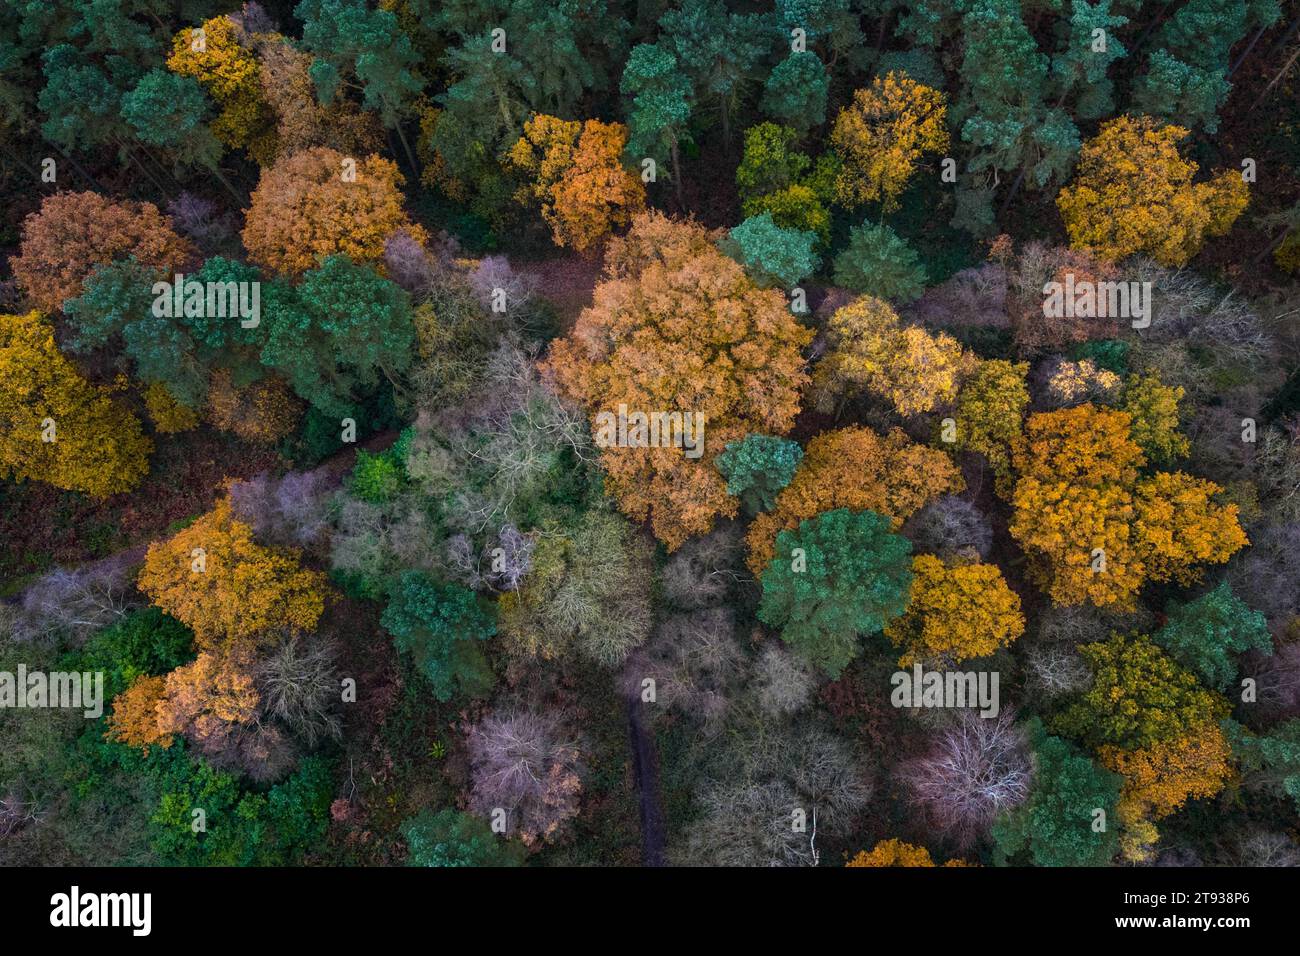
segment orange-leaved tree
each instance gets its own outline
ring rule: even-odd
[[[263,170],[246,215],[242,239],[252,261],[283,275],[297,275],[318,265],[327,255],[344,254],[357,263],[375,262],[382,257],[386,240],[401,228],[421,243],[428,239],[424,229],[410,221],[402,207],[401,176],[395,163],[376,155],[352,158],[327,147],[314,147],[278,160],[273,167]]]
[[[84,280],[99,266],[132,256],[157,279],[168,278],[198,256],[194,247],[172,230],[170,221],[151,203],[109,199],[89,191],[80,193],[62,192],[44,198],[39,211],[29,214],[24,222],[19,254],[9,261],[20,289],[37,309],[49,313],[61,309],[65,300],[82,295]]]
[[[1224,170],[1209,182],[1193,183],[1198,165],[1181,157],[1178,146],[1190,133],[1182,127],[1161,124],[1151,117],[1126,115],[1103,123],[1097,136],[1083,144],[1073,182],[1062,189],[1056,200],[1072,244],[1112,262],[1141,252],[1168,266],[1182,266],[1199,251],[1206,236],[1225,235],[1248,204],[1250,192],[1239,171]]]
[[[758,577],[773,556],[777,532],[797,528],[800,522],[833,509],[870,510],[891,519],[894,530],[926,503],[946,493],[960,492],[965,487],[960,472],[948,456],[941,452],[910,441],[898,428],[883,437],[867,427],[853,426],[819,434],[810,441],[791,481],[777,497],[774,510],[758,515],[748,531],[748,566]]]
[[[661,433],[660,447],[622,447],[606,441],[601,454],[609,488],[624,512],[638,521],[648,517],[655,534],[673,551],[692,535],[708,532],[717,516],[736,514],[737,504],[711,461],[729,443],[751,433],[782,435],[792,427],[806,375],[801,350],[813,335],[796,321],[779,290],[759,289],[736,263],[715,248],[716,236],[696,223],[675,221],[655,211],[636,216],[627,235],[609,241],[604,278],[569,336],[556,342],[546,364],[563,393],[582,403],[595,423],[619,412],[703,415],[705,441],[701,454],[668,445]]]
[[[128,688],[113,699],[106,738],[113,739],[130,746],[141,748],[146,754],[151,746],[170,747],[174,736],[160,725],[159,709],[166,692],[166,679],[161,676],[140,675]]]
[[[1031,576],[1059,605],[1131,606],[1137,591],[1146,581],[1190,584],[1200,578],[1199,564],[1223,562],[1248,542],[1238,522],[1238,506],[1215,501],[1221,490],[1216,484],[1180,473],[1139,474],[1147,459],[1133,438],[1130,414],[1086,405],[1031,415],[1012,457],[1017,477],[1012,496],[1014,513],[1008,530],[1029,555]]]
[[[516,198],[527,203],[538,202],[556,245],[582,251],[592,247],[616,228],[626,225],[645,205],[645,192],[641,181],[622,165],[621,156],[628,140],[627,128],[619,123],[604,123],[598,120],[567,121],[543,114],[533,116],[524,126],[523,134],[507,154],[507,164],[528,180]]]
[[[846,867],[932,867],[936,865],[927,849],[894,838],[878,842],[871,851],[861,851],[846,863]],[[954,859],[943,863],[944,867],[960,867],[969,865],[965,861]]]
[[[44,481],[61,489],[83,491],[97,498],[134,489],[148,472],[148,457],[153,447],[134,414],[111,399],[109,389],[90,384],[56,347],[53,327],[34,311],[24,315],[0,315],[0,476]]]
[[[229,501],[223,498],[205,515],[167,541],[150,545],[137,585],[160,608],[192,628],[198,649],[230,653],[250,649],[277,638],[276,629],[313,630],[322,613],[328,593],[324,574],[301,566],[297,549],[269,548],[254,542],[251,527],[233,518]]]

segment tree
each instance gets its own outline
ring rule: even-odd
[[[1005,485],[1012,476],[1012,449],[1022,433],[1023,419],[1030,400],[1027,384],[1028,362],[1015,363],[994,359],[979,362],[962,386],[957,398],[955,449],[978,452],[984,456],[998,481],[1000,490],[1007,492]]]
[[[266,378],[239,389],[234,386],[231,374],[224,368],[213,373],[208,395],[208,415],[214,426],[223,431],[231,432],[245,441],[273,446],[292,432],[299,419],[302,406],[289,391],[283,380],[276,376]]]
[[[1296,807],[1300,809],[1300,719],[1290,719],[1274,726],[1267,734],[1254,735],[1234,721],[1225,721],[1223,727],[1231,743],[1233,755],[1240,761],[1243,780],[1247,787],[1288,796],[1294,801]]]
[[[927,823],[943,836],[954,838],[959,846],[967,849],[983,837],[998,816],[1011,812],[1028,798],[1033,785],[1033,773],[1025,730],[1015,724],[1015,712],[1005,708],[994,718],[984,718],[969,710],[960,711],[954,724],[937,734],[923,755],[904,764],[898,772],[906,788],[918,805]]]
[[[525,200],[540,202],[543,219],[551,226],[553,242],[582,252],[605,238],[614,228],[626,225],[644,206],[645,192],[640,180],[622,166],[621,157],[627,142],[627,129],[621,124],[606,124],[596,120],[572,122],[537,114],[524,125],[523,134],[507,153],[508,164],[529,181],[522,191]]]
[[[579,744],[558,715],[531,711],[493,711],[470,728],[466,741],[469,753],[471,788],[469,810],[482,817],[493,817],[499,808],[505,810],[506,835],[518,835],[526,847],[557,841],[569,821],[577,815],[585,771]]]
[[[1272,654],[1273,644],[1264,615],[1250,608],[1235,596],[1225,579],[1219,586],[1187,604],[1172,602],[1167,610],[1167,623],[1151,637],[1182,665],[1196,673],[1208,687],[1226,692],[1236,676],[1237,666],[1233,656],[1254,649],[1266,654]]]
[[[335,149],[315,146],[279,160],[271,167],[263,170],[247,211],[242,237],[252,262],[285,276],[296,276],[318,265],[326,257],[342,253],[359,264],[381,260],[387,238],[401,228],[421,242],[428,240],[423,228],[410,222],[402,208],[401,176],[395,164],[379,156],[346,157]],[[295,223],[292,232],[283,229],[286,222]]]
[[[499,838],[488,823],[472,815],[449,808],[436,813],[426,810],[402,823],[401,832],[408,846],[408,865],[426,867],[506,867],[522,865],[526,853],[522,844]]]
[[[946,108],[942,92],[912,81],[905,73],[891,72],[883,77],[876,77],[869,88],[855,91],[851,105],[841,110],[832,129],[830,144],[840,162],[836,186],[837,198],[844,205],[851,208],[867,202],[879,202],[883,215],[898,208],[900,196],[925,153],[940,153],[947,149]]]
[[[1021,0],[976,0],[965,7],[961,23],[964,47],[960,70],[964,88],[955,108],[963,139],[977,151],[971,161],[972,172],[1017,172],[1007,200],[1027,177],[1038,188],[1067,175],[1079,147],[1078,131],[1061,106],[1049,106],[1045,98],[1049,87],[1048,60],[1038,49],[1036,41],[1023,21]]]
[[[1222,0],[1191,0],[1165,20],[1152,38],[1153,51],[1149,59],[1147,72],[1140,77],[1134,91],[1134,104],[1144,112],[1188,127],[1201,126],[1210,134],[1218,130],[1217,112],[1232,88],[1228,80],[1231,51],[1251,29],[1268,27],[1278,20],[1281,11],[1275,2],[1233,3]]]
[[[224,144],[233,148],[246,148],[258,163],[269,164],[275,157],[276,147],[272,114],[262,95],[259,65],[255,57],[241,42],[241,30],[229,16],[218,16],[203,22],[199,28],[179,30],[173,38],[172,51],[166,62],[168,69],[180,76],[194,79],[209,93],[222,109],[212,125],[212,133]]]
[[[861,389],[888,399],[900,415],[909,416],[931,411],[937,406],[950,404],[957,396],[960,379],[974,366],[974,360],[955,339],[944,333],[934,335],[916,326],[901,327],[896,312],[885,302],[868,294],[835,311],[826,326],[829,349],[816,370],[813,383],[818,407],[826,411],[835,408],[838,400]]]
[[[1051,58],[1051,75],[1054,93],[1062,102],[1068,97],[1074,97],[1073,114],[1081,119],[1096,119],[1113,113],[1113,85],[1107,75],[1110,65],[1127,55],[1127,51],[1117,38],[1117,30],[1129,22],[1128,18],[1111,14],[1112,0],[1098,0],[1094,3],[1075,0],[1070,7],[1069,36],[1064,48]]]
[[[1153,855],[1150,847],[1158,835],[1152,821],[1168,816],[1183,806],[1189,798],[1212,797],[1221,790],[1232,774],[1231,761],[1232,753],[1225,735],[1214,721],[1210,720],[1189,729],[1185,734],[1138,749],[1128,750],[1113,746],[1102,746],[1097,756],[1101,765],[1123,776],[1125,781],[1116,813],[1126,829],[1122,842],[1125,858],[1136,862],[1148,861]]]
[[[233,518],[229,501],[221,498],[211,511],[165,542],[150,544],[137,586],[159,607],[193,629],[200,650],[234,650],[266,644],[275,629],[313,630],[323,611],[327,595],[324,574],[300,567],[298,550],[264,547],[253,542],[251,527]]]
[[[1164,265],[1182,266],[1199,251],[1206,237],[1226,234],[1248,203],[1248,189],[1239,172],[1224,171],[1208,183],[1192,183],[1199,166],[1180,157],[1178,146],[1190,133],[1179,126],[1161,126],[1153,118],[1124,116],[1102,124],[1099,134],[1084,144],[1073,183],[1061,190],[1056,200],[1073,247],[1087,251],[1111,262],[1142,252]]]
[[[755,576],[761,575],[773,554],[773,546],[778,530],[793,530],[800,522],[836,508],[875,512],[891,519],[894,530],[932,498],[965,488],[959,471],[944,453],[911,442],[899,429],[883,437],[865,427],[852,426],[818,435],[811,440],[790,484],[776,497],[776,508],[755,518],[747,535],[748,565]]]
[[[763,597],[757,615],[764,623],[781,629],[781,639],[835,680],[859,652],[858,634],[877,632],[905,609],[912,577],[908,561],[912,545],[904,538],[890,533],[890,520],[872,511],[855,512],[840,508],[800,522],[797,530],[778,533],[775,552],[762,574]]]
[[[775,120],[806,135],[812,127],[819,126],[825,121],[829,76],[823,63],[815,53],[807,51],[792,53],[774,67],[766,79],[760,110]]]
[[[531,566],[519,589],[502,595],[499,602],[502,635],[510,652],[525,660],[563,658],[575,650],[586,660],[602,666],[617,666],[649,636],[653,618],[646,584],[651,573],[648,549],[619,515],[596,511],[583,515],[568,529],[547,527],[532,553]]]
[[[1229,706],[1222,696],[1202,688],[1193,675],[1179,665],[1147,637],[1114,634],[1109,640],[1082,646],[1080,652],[1093,671],[1092,685],[1056,717],[1051,726],[1059,732],[1079,739],[1092,746],[1110,745],[1128,749],[1138,749],[1182,736],[1208,719],[1219,721],[1228,715]]]
[[[802,184],[796,184],[745,200],[741,210],[747,218],[769,212],[775,225],[785,229],[814,233],[818,239],[817,248],[825,248],[830,243],[831,216],[812,188]]]
[[[1027,857],[1035,866],[1109,866],[1118,849],[1119,830],[1112,823],[1122,781],[1118,776],[1100,768],[1063,739],[1047,735],[1036,718],[1026,728],[1033,754],[1035,770],[1034,784],[1026,801],[996,821],[991,831],[1000,859]]]
[[[684,0],[680,7],[668,9],[659,19],[659,42],[673,49],[682,72],[688,76],[701,99],[716,99],[721,124],[724,149],[730,150],[731,116],[738,106],[743,92],[760,61],[765,58],[771,45],[769,21],[765,15],[730,13],[722,0]]]
[[[112,702],[112,710],[108,719],[109,732],[105,735],[128,746],[141,748],[147,756],[150,746],[170,747],[174,736],[159,727],[158,708],[164,697],[166,680],[160,676],[139,675],[129,688],[116,696]]]
[[[798,324],[778,290],[759,290],[736,263],[716,250],[712,234],[693,222],[676,222],[654,212],[638,215],[627,235],[611,240],[607,250],[605,276],[568,337],[554,343],[546,365],[565,395],[582,403],[594,424],[602,411],[613,416],[622,405],[634,412],[690,412],[707,422],[709,447],[687,453],[684,438],[681,447],[603,447],[601,453],[609,490],[625,513],[637,521],[649,517],[655,535],[673,550],[690,535],[706,532],[718,515],[733,515],[737,507],[711,463],[713,455],[729,442],[752,432],[780,435],[791,428],[806,377],[800,352],[812,333]]]
[[[845,867],[871,868],[876,867],[932,867],[936,865],[927,849],[903,842],[895,838],[877,842],[871,851],[862,850],[846,863]],[[943,866],[956,866],[963,865],[958,861],[949,861]]]
[[[318,409],[331,416],[345,417],[366,391],[385,381],[395,385],[411,362],[416,338],[410,296],[394,283],[343,255],[330,255],[295,288],[279,285],[267,290],[262,305],[265,342],[261,355],[263,363],[279,371],[297,394]]]
[[[836,284],[860,293],[902,304],[916,300],[924,291],[927,278],[926,272],[914,250],[888,226],[864,224],[851,228],[848,246],[836,257],[834,265],[834,280]]]
[[[430,683],[438,700],[446,702],[458,693],[473,697],[485,696],[495,679],[478,643],[496,634],[497,626],[473,592],[460,586],[443,584],[418,571],[407,571],[396,582],[380,623],[393,637],[398,650],[411,655],[417,669]]]
[[[741,264],[756,284],[763,288],[777,286],[789,289],[818,269],[819,259],[813,251],[818,238],[814,233],[783,228],[775,224],[770,213],[765,212],[748,218],[738,226],[731,229],[719,246],[721,250]]]
[[[1130,414],[1132,438],[1152,462],[1163,465],[1190,452],[1190,441],[1179,432],[1179,404],[1186,392],[1180,386],[1163,386],[1157,374],[1131,376],[1124,383],[1122,400],[1119,407]]]
[[[989,519],[979,507],[966,499],[952,495],[945,495],[927,504],[903,524],[902,533],[913,541],[914,549],[918,554],[934,554],[948,562],[957,560],[976,561],[987,558],[991,550],[993,533]]]
[[[809,169],[811,161],[807,155],[791,148],[798,139],[798,133],[794,128],[764,121],[745,130],[742,158],[736,170],[736,185],[742,202],[748,202],[758,197],[793,186]]]
[[[66,490],[81,491],[98,498],[134,489],[148,472],[152,442],[144,436],[139,420],[110,397],[113,390],[92,385],[61,355],[54,342],[54,329],[36,311],[22,316],[0,315],[0,477],[39,480]]]
[[[200,85],[192,78],[157,69],[145,75],[135,87],[122,98],[122,114],[140,141],[150,146],[166,148],[181,165],[199,164],[208,167],[239,203],[243,199],[225,179],[217,167],[223,148],[204,121],[208,103]]]
[[[950,568],[933,555],[917,555],[912,562],[913,577],[906,613],[885,625],[885,634],[894,645],[904,649],[898,667],[906,668],[919,661],[953,663],[989,655],[1017,640],[1024,633],[1024,621],[1018,596],[1008,588],[997,565],[961,564]]]
[[[620,87],[622,94],[633,97],[627,118],[630,135],[628,149],[631,154],[661,160],[666,150],[672,165],[672,180],[680,205],[681,191],[680,149],[692,113],[696,92],[673,52],[663,45],[642,43],[632,48],[622,76]]]
[[[1140,479],[1138,472],[1146,458],[1131,437],[1130,415],[1086,405],[1031,416],[1012,456],[1018,476],[1011,499],[1015,510],[1009,530],[1031,558],[1031,574],[1057,604],[1130,605],[1143,582],[1176,580],[1187,585],[1199,579],[1199,563],[1222,563],[1248,542],[1238,523],[1236,504],[1219,504],[1214,500],[1220,489],[1212,483],[1178,473],[1159,472]]]
[[[770,510],[774,507],[777,495],[788,485],[803,457],[803,449],[794,441],[772,436],[752,434],[739,441],[730,443],[716,459],[715,464],[727,481],[727,493],[740,497],[747,511],[752,514]]]
[[[28,215],[24,223],[19,255],[10,259],[10,266],[24,294],[41,312],[57,312],[65,301],[81,294],[83,282],[96,267],[132,256],[154,280],[166,278],[183,269],[195,254],[193,247],[173,231],[169,222],[153,204],[110,200],[91,192],[60,192],[44,198],[39,211]]]

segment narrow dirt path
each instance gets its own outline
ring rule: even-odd
[[[665,865],[664,849],[666,836],[659,780],[659,761],[653,734],[642,701],[634,696],[628,702],[629,737],[632,755],[634,778],[638,792],[643,851],[642,866],[660,867]]]

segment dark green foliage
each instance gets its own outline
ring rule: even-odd
[[[480,697],[490,689],[494,679],[478,643],[496,634],[496,623],[477,596],[467,588],[439,583],[422,573],[411,571],[403,574],[395,587],[381,619],[382,626],[393,635],[397,649],[411,654],[418,669],[430,682],[437,698],[445,702],[457,693]]]
[[[1099,368],[1103,368],[1122,376],[1128,374],[1129,364],[1130,343],[1116,339],[1089,341],[1077,346],[1071,351],[1071,357],[1077,361],[1085,359],[1093,361]]]
[[[525,853],[523,846],[515,841],[504,839],[493,833],[488,823],[477,817],[452,809],[445,809],[435,814],[429,809],[408,820],[400,828],[408,846],[408,865],[427,867],[502,867],[522,865]]]
[[[1227,581],[1222,581],[1218,587],[1188,604],[1170,603],[1167,624],[1153,635],[1154,641],[1166,649],[1174,659],[1198,675],[1207,686],[1222,691],[1227,691],[1238,671],[1233,655],[1253,649],[1272,654],[1272,639],[1264,615],[1248,607],[1233,594]]]
[[[814,52],[792,53],[773,68],[767,79],[761,104],[762,111],[777,121],[805,133],[812,127],[819,126],[826,120],[826,102],[829,83],[829,77],[822,62]]]
[[[893,304],[905,304],[916,299],[925,291],[926,273],[915,251],[888,226],[865,223],[851,230],[849,245],[835,260],[834,278],[837,285],[886,300]]]
[[[789,484],[803,455],[803,450],[797,442],[778,437],[752,434],[739,441],[730,443],[715,460],[718,469],[728,481],[727,490],[729,494],[738,496],[751,515],[774,508],[777,494]]]
[[[296,290],[279,284],[264,290],[262,308],[266,339],[261,360],[281,372],[301,397],[327,415],[346,416],[348,408],[383,379],[393,382],[411,364],[415,337],[410,299],[405,291],[370,268],[356,264],[344,255],[328,256],[319,268],[308,272]]]
[[[82,671],[103,671],[105,675],[105,698],[110,699],[125,690],[141,675],[162,675],[194,659],[193,635],[189,628],[155,607],[150,606],[130,613],[116,623],[94,635],[67,663],[70,669]]]
[[[1065,740],[1045,734],[1041,722],[1035,718],[1026,724],[1034,754],[1035,780],[1030,796],[1022,805],[997,820],[991,830],[998,857],[1005,862],[1029,862],[1037,866],[1108,866],[1118,850],[1119,825],[1114,813],[1123,779],[1098,767]]]
[[[1274,727],[1266,734],[1254,735],[1233,720],[1224,721],[1222,725],[1237,759],[1246,785],[1285,794],[1295,802],[1296,808],[1300,812],[1300,719],[1291,719]]]
[[[911,544],[906,538],[890,533],[890,521],[872,511],[856,512],[838,508],[802,522],[797,530],[778,533],[775,554],[762,576],[763,598],[757,614],[762,622],[781,629],[781,638],[835,679],[859,652],[858,635],[880,631],[888,620],[905,611],[911,584]]]

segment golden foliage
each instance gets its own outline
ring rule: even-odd
[[[932,867],[936,865],[927,849],[903,842],[895,838],[878,842],[870,852],[863,850],[846,863],[846,867]],[[971,865],[964,861],[955,859],[944,862],[943,867],[962,867]]]
[[[935,335],[917,327],[900,327],[898,316],[887,302],[866,295],[835,311],[828,323],[829,351],[817,367],[813,380],[817,406],[825,411],[833,408],[840,397],[853,388],[863,388],[890,400],[900,415],[908,416],[925,412],[955,399],[961,378],[975,367],[975,358],[964,351],[957,341],[943,332]]]
[[[924,152],[941,152],[947,148],[949,140],[945,123],[946,109],[943,93],[914,81],[901,71],[891,71],[884,77],[876,77],[869,88],[855,91],[851,105],[841,110],[835,121],[830,138],[831,147],[840,160],[842,166],[835,182],[837,200],[849,207],[871,201],[880,201],[886,213],[898,207],[898,198],[916,169]]]
[[[102,497],[134,489],[148,472],[148,457],[154,447],[134,415],[110,398],[111,390],[90,384],[57,349],[52,328],[36,311],[22,316],[0,315],[0,476],[43,481],[56,487]]]
[[[962,491],[965,486],[958,469],[944,453],[910,441],[901,430],[895,429],[883,437],[868,428],[853,426],[817,435],[810,442],[790,484],[778,496],[774,510],[757,516],[748,532],[748,566],[758,577],[773,555],[777,532],[797,527],[801,521],[833,509],[872,510],[891,519],[895,528],[929,501],[944,494]]]
[[[645,193],[641,181],[622,166],[621,156],[628,139],[627,128],[622,124],[589,120],[579,123],[542,114],[533,116],[525,125],[522,135],[506,154],[507,165],[530,180],[515,196],[521,203],[540,202],[543,219],[550,225],[555,244],[583,251],[601,240],[615,228],[625,225],[645,206]]]
[[[1032,415],[1012,456],[1019,477],[1011,499],[1015,510],[1008,530],[1031,558],[1031,574],[1058,605],[1073,605],[1088,601],[1098,606],[1130,607],[1137,591],[1146,581],[1192,583],[1199,579],[1198,563],[1222,563],[1248,542],[1238,520],[1238,506],[1212,500],[1221,491],[1216,484],[1179,473],[1158,473],[1140,479],[1138,469],[1147,463],[1142,451],[1131,437],[1131,418],[1127,412],[1102,410],[1088,404],[1074,408]]]
[[[150,418],[158,432],[166,434],[184,432],[195,428],[199,422],[198,413],[177,401],[163,383],[153,381],[144,389],[143,398]]]
[[[1125,780],[1117,812],[1125,831],[1121,841],[1125,858],[1135,863],[1150,860],[1158,833],[1152,821],[1168,816],[1182,807],[1188,799],[1212,797],[1232,778],[1232,751],[1224,733],[1214,721],[1208,721],[1179,737],[1139,749],[1127,750],[1111,745],[1102,746],[1098,752],[1099,764],[1122,775]]]
[[[234,651],[255,646],[273,638],[275,629],[312,630],[323,612],[328,592],[323,573],[300,567],[298,550],[258,546],[248,525],[233,519],[229,502],[222,498],[211,511],[167,541],[150,545],[136,586],[160,608],[192,628],[200,651]]]
[[[272,113],[262,97],[259,66],[253,55],[240,44],[240,29],[225,15],[206,20],[201,26],[203,33],[202,49],[194,50],[197,33],[192,28],[181,29],[173,39],[172,51],[165,64],[173,73],[195,78],[222,108],[212,125],[212,133],[223,143],[233,148],[248,147],[251,155],[261,165],[273,160],[276,148]]]
[[[601,412],[616,414],[621,403],[634,412],[688,412],[705,417],[706,448],[701,458],[689,459],[679,447],[610,447],[601,449],[609,490],[625,513],[639,521],[649,518],[654,533],[673,551],[692,535],[708,532],[718,515],[735,515],[737,506],[711,461],[728,443],[752,432],[780,435],[791,429],[806,376],[801,351],[812,335],[795,321],[779,291],[758,289],[737,264],[716,250],[713,234],[693,222],[677,222],[654,211],[636,216],[627,235],[611,239],[607,249],[605,276],[568,336],[554,344],[546,366],[563,392],[585,406],[594,423]]]
[[[1186,128],[1160,124],[1150,117],[1122,116],[1102,124],[1099,135],[1083,144],[1073,184],[1062,189],[1056,201],[1073,246],[1090,251],[1111,262],[1142,252],[1166,266],[1181,266],[1199,251],[1205,237],[1225,234],[1248,204],[1248,189],[1239,172],[1225,171],[1207,183],[1193,184],[1198,165],[1181,157],[1177,147],[1190,134]]]
[[[1091,359],[1084,359],[1078,362],[1070,361],[1062,362],[1050,378],[1047,386],[1050,392],[1061,401],[1071,403],[1087,399],[1106,397],[1118,389],[1121,383],[1120,377],[1107,369],[1098,367]]]
[[[332,148],[314,147],[278,160],[273,167],[263,170],[246,216],[242,237],[251,261],[285,275],[297,275],[318,265],[325,256],[342,253],[358,263],[377,262],[382,256],[387,238],[398,229],[405,229],[419,243],[429,239],[424,229],[410,221],[403,209],[399,184],[404,181],[395,163],[378,155],[355,159],[355,182],[344,179],[346,156]]]
[[[256,716],[260,700],[251,672],[250,662],[238,656],[205,652],[199,654],[193,662],[173,670],[165,679],[165,696],[157,710],[159,731],[170,734],[181,733],[198,740],[220,737],[234,724],[251,722]]]
[[[905,650],[898,663],[900,667],[910,667],[913,663],[939,661],[949,664],[987,655],[1011,644],[1024,633],[1024,621],[1019,597],[1008,588],[1000,570],[995,565],[971,564],[947,567],[934,555],[918,555],[913,560],[913,580],[906,614],[885,624],[884,632],[893,644]]]
[[[1167,461],[1186,455],[1190,449],[1190,441],[1179,432],[1179,413],[1178,404],[1184,396],[1184,388],[1177,386],[1164,386],[1157,375],[1133,375],[1125,383],[1121,408],[1131,415],[1131,433],[1134,441],[1155,461]]]

